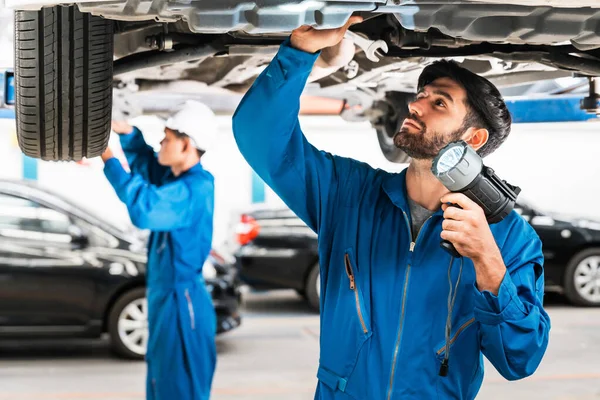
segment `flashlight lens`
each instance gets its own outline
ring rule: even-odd
[[[450,148],[442,154],[437,163],[437,168],[438,174],[442,174],[447,172],[454,167],[459,163],[464,153],[464,147],[460,146],[455,146]]]

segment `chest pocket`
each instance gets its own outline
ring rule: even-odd
[[[348,378],[354,368],[361,350],[365,344],[372,335],[370,313],[363,294],[362,285],[365,280],[360,276],[353,249],[349,247],[335,264],[330,266],[326,294],[324,300],[324,311],[321,338],[321,355],[318,376],[319,380],[333,390],[345,391]]]

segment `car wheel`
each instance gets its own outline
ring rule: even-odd
[[[311,308],[318,311],[320,308],[320,291],[321,287],[320,283],[320,268],[318,263],[312,269],[306,281],[305,292],[307,301]]]
[[[132,359],[143,359],[146,353],[148,338],[148,311],[145,288],[137,288],[123,294],[116,302],[112,308],[109,317],[109,332],[113,351],[119,356]]]
[[[377,116],[375,120],[372,124],[376,131],[379,145],[383,154],[388,161],[396,163],[408,163],[411,159],[405,152],[395,146],[393,138],[398,131],[404,119],[408,113],[408,105],[411,97],[408,93],[396,92],[391,92],[386,94],[386,99],[375,103],[372,114]]]
[[[574,256],[569,263],[565,272],[564,285],[565,294],[569,300],[574,304],[582,306],[600,306],[600,248],[594,248],[582,251]]]
[[[79,12],[76,6],[54,6],[35,11],[15,11],[15,62],[16,120],[18,142],[21,149],[27,156],[49,160],[80,160],[84,157],[91,158],[101,155],[108,145],[110,130],[112,101],[113,53],[113,22],[102,18]]]

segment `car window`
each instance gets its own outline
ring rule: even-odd
[[[71,242],[71,236],[69,232],[71,224],[69,217],[65,214],[29,200],[9,195],[0,194],[0,234],[6,237],[64,242]]]
[[[116,248],[119,244],[118,239],[98,226],[93,225],[87,222],[82,220],[76,219],[75,221],[76,225],[80,228],[82,232],[87,238],[90,246],[95,247],[103,247]]]

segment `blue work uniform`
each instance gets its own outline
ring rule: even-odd
[[[130,135],[120,135],[120,140],[132,173],[127,173],[116,158],[106,161],[105,174],[119,197],[126,205],[133,224],[142,229],[151,229],[148,252],[147,277],[147,293],[149,320],[149,334],[146,358],[147,364],[147,399],[157,400],[186,399],[208,399],[216,363],[216,316],[211,297],[206,289],[202,274],[202,267],[210,252],[213,232],[214,178],[199,163],[176,178],[169,168],[160,165],[152,148],[146,144],[140,131],[136,128]]]
[[[461,272],[460,263],[440,247],[443,213],[441,209],[428,218],[413,243],[404,171],[396,174],[373,168],[364,163],[319,151],[307,141],[299,125],[299,99],[318,54],[311,54],[291,48],[288,38],[242,100],[233,116],[233,130],[239,149],[254,170],[312,230],[318,233],[321,289],[320,356],[315,399],[378,399],[474,399],[480,388],[483,377],[483,355],[508,380],[524,378],[536,370],[546,350],[551,322],[542,305],[544,285],[541,241],[530,225],[514,211],[504,221],[490,226],[507,268],[497,295],[477,289],[473,262],[466,258]],[[454,308],[448,307],[449,275],[453,287],[458,283]],[[440,369],[448,353],[448,376],[441,376]],[[445,334],[448,313],[451,317],[449,338]]]

